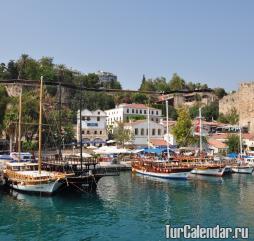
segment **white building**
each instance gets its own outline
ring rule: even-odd
[[[148,124],[147,120],[140,120],[132,122],[126,123],[125,124],[125,128],[130,130],[133,133],[134,137],[133,144],[135,145],[139,145],[144,146],[148,144],[148,137],[151,143],[151,140],[159,140],[163,141],[164,136],[165,132],[165,129],[163,125],[152,121],[149,122],[149,126],[150,134],[148,131]]]
[[[105,111],[107,115],[107,125],[113,125],[118,122],[124,122],[129,120],[133,116],[137,116],[137,115],[146,117],[147,119],[148,113],[148,109],[150,113],[149,115],[151,119],[149,120],[159,123],[160,119],[162,115],[162,111],[160,109],[156,109],[151,107],[149,107],[143,104],[121,104],[116,107],[116,108],[108,110]]]
[[[109,72],[99,71],[98,71],[94,74],[98,75],[101,85],[102,84],[106,85],[106,84],[111,82],[113,81],[117,81],[117,76]]]
[[[89,144],[96,145],[100,145],[105,144],[106,140],[108,139],[106,125],[106,114],[104,111],[100,110],[90,111],[86,109],[83,109],[81,113],[82,119],[81,123],[82,129],[82,140],[85,145],[91,145]],[[78,110],[77,117],[77,141],[80,142],[80,113]]]

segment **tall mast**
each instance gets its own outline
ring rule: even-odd
[[[148,110],[147,117],[148,132],[147,133],[148,137],[147,144],[149,149],[150,145],[150,113],[149,104],[147,110]]]
[[[61,77],[59,77],[59,86],[58,84],[59,90],[59,106],[58,104],[59,110],[58,109],[59,113],[59,139],[60,137],[59,144],[59,158],[61,161],[62,157],[62,94],[61,81]]]
[[[168,118],[169,114],[168,111],[169,113],[168,106],[168,100],[166,100],[166,123],[167,121],[166,125],[167,124],[166,128],[167,132],[167,140],[166,138],[167,142],[167,157],[169,161],[169,116]]]
[[[242,157],[242,135],[241,126],[239,126],[240,142],[239,145],[240,143],[240,157]]]
[[[202,152],[202,148],[203,150],[202,145],[202,116],[201,109],[202,109],[200,106],[199,111],[199,127],[200,141],[200,155]]]
[[[79,131],[80,147],[80,157],[81,171],[83,171],[83,153],[82,146],[83,148],[82,135],[82,80],[80,83],[80,104],[79,119],[80,120],[79,123]]]
[[[22,113],[22,88],[21,86],[21,91],[19,97],[19,116],[18,131],[18,161],[22,160],[21,159],[21,129]]]
[[[42,105],[43,89],[43,76],[41,76],[40,87],[40,97],[39,114],[39,145],[38,162],[38,168],[39,174],[41,174],[41,170],[42,156]]]

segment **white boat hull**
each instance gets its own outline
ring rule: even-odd
[[[63,183],[58,180],[47,183],[32,185],[19,183],[17,184],[12,183],[11,182],[10,187],[18,191],[34,193],[39,193],[46,194],[50,195],[57,191],[62,185]]]
[[[194,168],[191,172],[191,174],[200,175],[215,176],[216,176],[220,177],[224,175],[225,168],[210,168],[204,169]]]
[[[232,171],[235,173],[248,174],[252,174],[254,168],[252,167],[232,167]]]
[[[134,168],[132,170],[137,173],[149,176],[161,178],[168,179],[188,179],[190,172],[184,172],[168,173],[160,173],[150,172],[143,170],[141,170]]]

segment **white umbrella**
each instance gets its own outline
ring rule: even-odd
[[[84,158],[89,158],[93,156],[87,153],[84,153],[83,151],[82,156]],[[75,156],[78,156],[79,158],[80,154],[79,152],[79,154],[75,154]]]
[[[96,149],[98,148],[92,145],[90,146],[88,146],[87,149]]]
[[[110,146],[105,146],[103,147],[96,149],[98,150],[93,150],[95,153],[100,154],[120,154],[129,153],[129,150],[125,149],[121,148],[123,149],[116,149],[118,148],[114,146],[108,147]]]
[[[110,140],[106,142],[109,144],[113,143],[117,143],[116,142],[115,140]]]

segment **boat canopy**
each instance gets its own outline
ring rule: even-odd
[[[158,154],[158,155],[163,153],[166,152],[167,152],[167,148],[144,148],[143,152],[146,153],[151,153]],[[174,150],[173,152],[170,148],[169,151],[170,153],[174,153]]]
[[[227,157],[232,158],[237,158],[238,156],[238,154],[236,153],[231,152],[233,153],[228,153]]]

